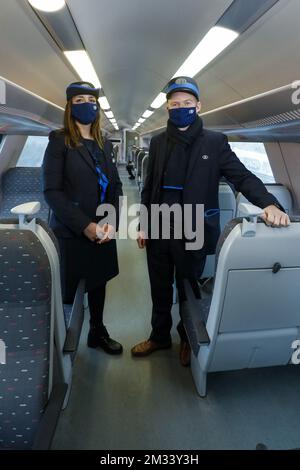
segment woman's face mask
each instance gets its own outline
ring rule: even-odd
[[[74,102],[71,106],[71,113],[73,118],[80,123],[85,125],[93,123],[96,120],[99,110],[97,103],[91,102],[86,102],[84,103],[74,104]]]

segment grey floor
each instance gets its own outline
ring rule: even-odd
[[[175,327],[173,333],[173,349],[165,351],[159,351],[146,358],[133,360],[129,351],[135,343],[148,337],[150,330],[151,303],[146,263],[145,252],[137,249],[135,241],[123,240],[118,243],[120,275],[109,283],[105,312],[106,325],[112,337],[122,342],[124,349],[123,357],[112,357],[99,350],[92,350],[86,347],[86,338],[88,326],[88,316],[87,312],[79,350],[75,363],[73,385],[68,407],[62,414],[53,443],[52,449],[146,450],[227,449],[255,449],[257,442],[262,442],[272,449],[300,448],[300,368],[293,366],[209,374],[208,379],[208,395],[204,400],[197,395],[189,368],[183,368],[178,361],[179,342]],[[130,203],[138,200],[136,185],[121,171],[125,192]],[[177,307],[174,305],[174,324],[178,317]]]

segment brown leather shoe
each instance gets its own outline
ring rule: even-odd
[[[191,358],[191,349],[189,343],[185,341],[181,341],[180,346],[180,362],[182,366],[186,367],[190,366]]]
[[[136,357],[142,357],[150,355],[152,353],[157,350],[171,348],[171,343],[162,344],[154,342],[155,341],[150,340],[146,340],[134,346],[131,350],[132,355]]]

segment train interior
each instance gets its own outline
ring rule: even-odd
[[[68,0],[56,11],[44,11],[26,0],[0,0],[0,433],[0,449],[108,450],[254,450],[258,444],[278,450],[299,448],[299,403],[300,373],[292,358],[300,338],[300,139],[299,0],[151,0],[85,0]],[[225,133],[233,150],[249,170],[254,172],[277,198],[292,220],[289,229],[272,229],[256,220],[256,207],[245,205],[248,201],[225,181],[219,181],[219,199],[222,235],[217,252],[208,257],[200,283],[203,300],[199,302],[188,287],[192,356],[191,368],[181,367],[179,360],[179,338],[175,327],[179,316],[177,295],[174,287],[172,347],[144,358],[132,358],[130,351],[133,345],[149,336],[152,305],[145,250],[139,250],[135,239],[117,239],[120,274],[108,284],[104,316],[108,329],[125,347],[121,357],[107,355],[103,350],[86,348],[89,316],[83,281],[78,286],[73,304],[64,306],[61,293],[57,242],[49,226],[49,210],[42,192],[42,164],[49,132],[62,127],[66,85],[77,80],[88,80],[101,88],[100,100],[103,134],[113,143],[115,159],[128,205],[139,203],[147,172],[151,138],[165,130],[168,117],[163,90],[167,82],[176,75],[193,76],[200,87],[201,117],[206,128]],[[201,50],[194,69],[190,53]],[[79,55],[83,69],[75,67]],[[17,273],[11,263],[20,263]]]

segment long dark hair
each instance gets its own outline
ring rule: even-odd
[[[75,148],[81,145],[81,141],[82,137],[79,129],[74,118],[71,113],[71,108],[72,104],[71,100],[68,100],[65,108],[64,117],[64,126],[61,132],[64,133],[65,139],[65,145],[69,148]],[[102,150],[104,146],[104,140],[101,129],[100,122],[100,111],[97,115],[96,120],[92,123],[91,128],[91,134]]]

